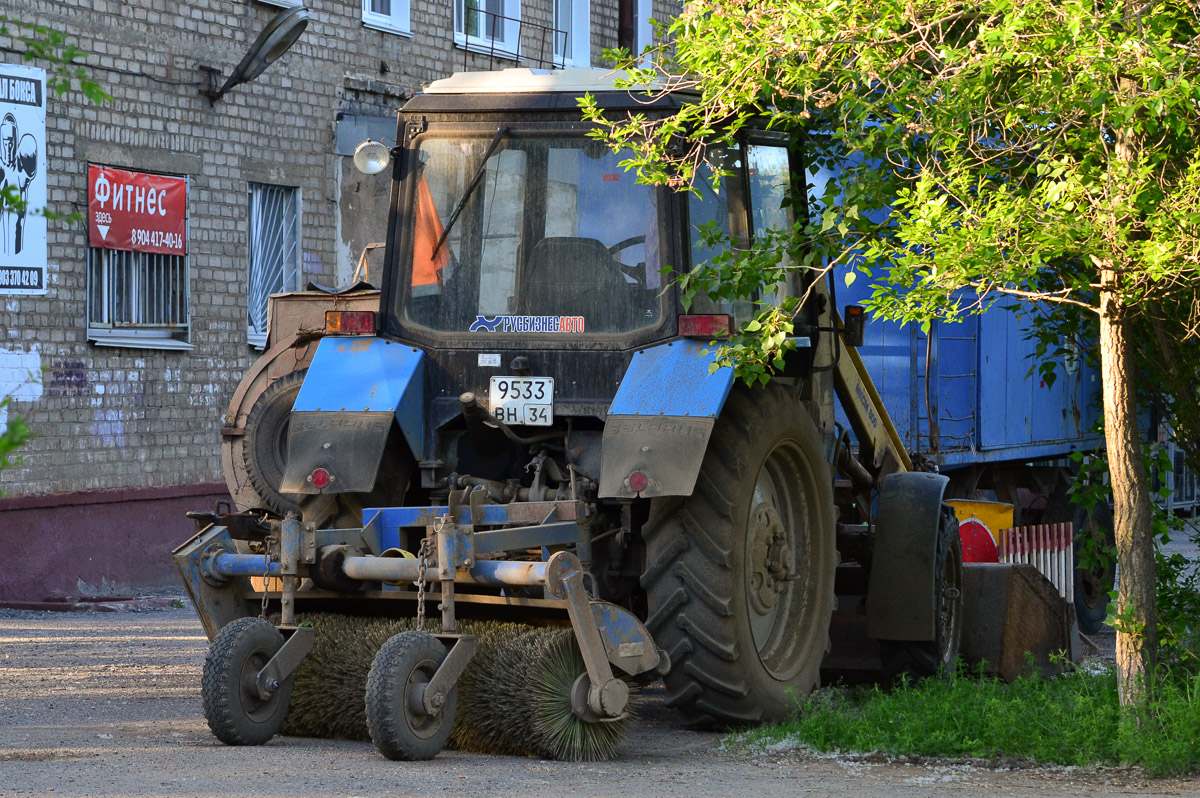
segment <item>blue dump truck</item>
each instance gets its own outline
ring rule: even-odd
[[[1056,379],[1048,382],[1040,376],[1033,343],[1026,335],[1032,310],[1015,302],[1002,302],[980,315],[963,315],[961,321],[933,323],[927,335],[918,326],[873,320],[867,324],[864,344],[858,350],[906,449],[914,459],[950,477],[947,499],[989,498],[1014,505],[1013,525],[1072,522],[1080,539],[1088,534],[1104,542],[1112,542],[1111,511],[1102,505],[1089,512],[1069,502],[1066,491],[1074,476],[1073,453],[1089,454],[1103,448],[1103,437],[1096,432],[1100,406],[1100,375],[1080,357],[1060,358],[1055,370]],[[1074,596],[1080,627],[1086,634],[1097,631],[1104,620],[1115,575],[1113,563],[1076,569]],[[839,289],[839,300],[862,301],[870,289],[860,280]]]
[[[362,170],[393,179],[385,261],[379,291],[329,298],[323,331],[273,332],[272,347],[239,388],[224,429],[226,473],[241,512],[199,515],[196,534],[174,557],[213,644],[202,690],[213,733],[229,744],[261,743],[276,733],[287,711],[293,671],[313,646],[313,629],[296,621],[300,608],[414,616],[419,623],[380,649],[367,684],[367,721],[377,748],[391,759],[434,757],[451,734],[457,685],[481,643],[458,622],[483,617],[569,625],[582,659],[561,703],[580,724],[616,723],[627,716],[629,680],[663,678],[666,700],[687,727],[730,726],[780,718],[836,668],[925,675],[954,662],[965,629],[1005,626],[1005,606],[984,601],[964,612],[973,567],[963,567],[958,519],[947,499],[992,495],[1045,518],[1070,515],[1059,457],[1086,444],[1091,383],[1083,371],[1047,390],[1025,380],[1019,333],[1008,315],[993,314],[921,338],[908,329],[869,323],[864,362],[823,277],[795,269],[786,290],[808,298],[796,318],[797,347],[770,385],[747,389],[725,368],[711,370],[710,343],[731,331],[735,308],[684,305],[665,268],[685,272],[709,258],[698,228],[711,222],[746,243],[756,230],[793,225],[785,192],[803,191],[804,153],[798,142],[763,128],[720,154],[731,169],[718,190],[687,194],[639,184],[619,165],[624,156],[589,138],[577,102],[586,92],[611,113],[670,113],[687,95],[630,93],[601,71],[514,69],[438,80],[401,108],[394,143],[364,142],[355,157]],[[441,618],[439,634],[421,631],[426,605]],[[1001,577],[1031,567],[984,564]],[[279,609],[277,625],[259,617],[265,605]],[[1064,648],[1065,632],[1040,649]]]

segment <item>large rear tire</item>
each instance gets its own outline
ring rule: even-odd
[[[395,506],[403,502],[415,461],[394,428],[382,458],[374,489],[368,494],[328,494],[297,496],[284,495],[279,490],[287,466],[289,421],[291,412],[307,372],[303,368],[283,376],[270,385],[257,400],[246,420],[243,444],[243,458],[250,483],[265,508],[282,517],[289,512],[298,512],[304,521],[312,521],[319,526],[356,527],[362,524],[362,508],[370,506]]]
[[[669,655],[672,669],[664,678],[668,704],[678,709],[684,725],[698,729],[781,720],[819,683],[819,666],[829,646],[828,630],[833,607],[836,554],[832,480],[819,433],[803,404],[786,388],[774,385],[761,389],[734,388],[715,427],[692,496],[654,499],[643,533],[647,548],[647,567],[641,581],[648,595],[648,628]]]

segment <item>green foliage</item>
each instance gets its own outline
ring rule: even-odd
[[[1105,668],[1098,672],[1080,671],[1049,679],[1021,678],[1010,685],[991,677],[971,678],[964,674],[953,680],[930,680],[903,684],[892,690],[827,688],[801,702],[789,722],[735,735],[733,745],[759,746],[790,740],[823,752],[876,752],[896,756],[1011,758],[1058,765],[1139,765],[1153,775],[1189,773],[1200,766],[1200,683],[1196,678],[1169,685],[1157,694],[1154,702],[1132,709],[1119,707],[1115,672]]]
[[[1153,526],[1156,563],[1156,598],[1158,637],[1158,658],[1161,679],[1189,678],[1200,675],[1200,591],[1200,564],[1177,552],[1167,554],[1163,548],[1174,538],[1186,535],[1196,544],[1200,544],[1200,532],[1188,532],[1182,520],[1156,507]],[[1161,447],[1149,447],[1146,456],[1148,470],[1158,476],[1161,483],[1156,495],[1165,500],[1170,493],[1166,480],[1173,467],[1168,451]]]
[[[0,14],[0,36],[7,36],[24,46],[23,61],[35,63],[47,69],[47,87],[57,95],[64,95],[77,88],[92,102],[101,103],[111,100],[100,84],[91,78],[86,68],[79,63],[86,55],[61,32],[47,26],[33,25]],[[46,209],[28,208],[15,182],[0,189],[0,211],[41,213],[50,218],[61,218],[56,214]],[[81,219],[81,215],[73,214],[66,218]]]
[[[23,57],[26,62],[36,62],[47,67],[49,88],[57,94],[64,95],[77,87],[91,102],[102,103],[111,99],[99,83],[91,79],[86,68],[76,62],[85,58],[86,53],[69,41],[65,34],[47,26],[33,25],[0,14],[0,35],[11,36],[25,47]]]
[[[1159,635],[1159,662],[1168,669],[1164,672],[1165,678],[1176,678],[1182,675],[1200,675],[1200,564],[1177,552],[1165,554],[1161,545],[1156,550],[1157,570],[1157,611]],[[1180,524],[1174,528],[1156,529],[1156,539],[1161,544],[1169,542],[1172,537],[1185,534]],[[1193,544],[1200,544],[1200,534],[1192,532],[1189,537]]]
[[[612,145],[633,151],[626,163],[644,180],[686,187],[707,173],[710,146],[735,142],[753,122],[803,138],[812,175],[832,169],[828,182],[812,181],[793,206],[811,208],[821,221],[811,218],[795,245],[823,264],[840,258],[875,278],[867,307],[885,318],[928,325],[983,311],[999,297],[1068,306],[1098,317],[1102,335],[1117,344],[1140,321],[1156,322],[1154,343],[1161,367],[1150,375],[1171,380],[1156,391],[1172,408],[1193,409],[1187,440],[1200,449],[1200,396],[1195,393],[1196,361],[1177,358],[1181,343],[1200,340],[1200,83],[1200,6],[1168,0],[1138,4],[1102,0],[696,0],[671,24],[655,63],[631,65],[631,83],[688,91],[692,101],[661,119],[642,114],[610,119],[589,104],[583,110]],[[1117,474],[1122,519],[1138,518],[1148,490],[1136,465]],[[1109,388],[1133,380],[1136,355],[1116,344],[1102,351],[1102,377]],[[1116,436],[1135,426],[1137,411],[1127,402],[1105,406],[1106,426]],[[1126,662],[1125,684],[1153,666],[1143,653]],[[1116,531],[1119,538],[1136,543],[1148,539],[1131,521]],[[741,353],[725,348],[758,367],[774,361],[769,351]],[[1125,596],[1136,612],[1143,612],[1141,592]],[[1131,559],[1141,546],[1122,547]]]
[[[38,63],[47,69],[47,82],[50,90],[62,96],[77,87],[91,102],[101,103],[111,99],[98,82],[91,79],[85,67],[78,63],[86,54],[68,40],[64,34],[49,27],[29,24],[0,14],[0,36],[11,37],[25,48],[23,56],[25,61]],[[11,455],[32,435],[24,420],[10,414],[0,435],[0,471],[19,461]],[[80,214],[60,215],[46,209],[28,208],[16,184],[11,183],[0,190],[0,212],[40,213],[50,218],[83,219]],[[0,410],[8,408],[13,400],[11,396],[0,397]]]
[[[11,456],[31,435],[29,428],[21,418],[9,414],[4,427],[0,432],[0,471],[17,462]],[[0,401],[0,410],[6,409],[11,403],[11,397],[2,397]]]
[[[641,114],[609,119],[588,102],[583,108],[610,143],[633,152],[627,163],[644,180],[686,188],[705,173],[711,144],[732,141],[753,121],[806,136],[806,156],[813,169],[836,166],[841,173],[807,199],[823,214],[796,232],[805,251],[823,261],[846,256],[847,238],[863,242],[852,261],[877,279],[870,305],[875,313],[902,321],[950,320],[987,308],[990,295],[1059,303],[1098,313],[1101,267],[1113,270],[1117,278],[1107,287],[1130,306],[1159,301],[1200,309],[1200,115],[1200,66],[1196,10],[1184,4],[1156,1],[1131,20],[1126,2],[963,0],[836,2],[817,0],[704,0],[692,4],[672,23],[657,62],[647,68],[631,62],[631,83],[692,92],[696,101],[663,119]]]

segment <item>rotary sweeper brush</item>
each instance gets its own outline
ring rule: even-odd
[[[641,623],[624,608],[587,597],[578,558],[562,550],[545,561],[498,559],[498,553],[561,545],[562,533],[575,521],[553,522],[555,516],[574,518],[578,509],[573,502],[546,502],[535,508],[545,523],[487,530],[475,527],[511,522],[509,507],[483,504],[484,490],[453,493],[450,507],[416,507],[376,511],[363,529],[322,530],[293,518],[265,523],[245,516],[226,517],[227,525],[209,523],[174,554],[177,565],[213,643],[205,663],[202,687],[205,715],[214,734],[228,745],[262,744],[280,730],[295,734],[370,739],[388,759],[431,759],[448,743],[467,750],[575,760],[609,759],[622,738],[631,707],[630,679],[660,675],[667,661]],[[456,587],[492,586],[514,591],[544,590],[548,599],[526,599],[545,609],[556,609],[571,622],[568,629],[456,618]],[[319,614],[300,620],[294,607],[302,574],[310,577],[318,589],[302,591],[306,598],[357,597],[415,585],[417,618],[402,620]],[[279,624],[247,614],[249,580],[280,580]],[[409,527],[428,530],[416,556],[380,544]],[[424,606],[430,595],[438,600],[439,618],[425,630]]]
[[[609,760],[624,736],[634,705],[632,699],[627,717],[610,723],[591,723],[572,711],[569,699],[571,684],[586,668],[570,630],[488,621],[466,620],[459,623],[459,631],[476,636],[479,648],[458,682],[456,715],[450,737],[450,747],[475,752],[576,761]],[[390,619],[322,613],[297,615],[298,624],[314,630],[314,648],[294,670],[289,712],[279,732],[285,735],[358,740],[370,740],[365,703],[369,674],[376,655],[392,636],[415,630],[415,619]]]

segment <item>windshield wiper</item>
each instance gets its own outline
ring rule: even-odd
[[[509,129],[507,126],[502,126],[497,132],[487,149],[473,177],[462,196],[456,204],[452,211],[441,236],[433,249],[432,256],[436,256],[452,229],[467,202],[468,202],[485,171],[488,161]]]

